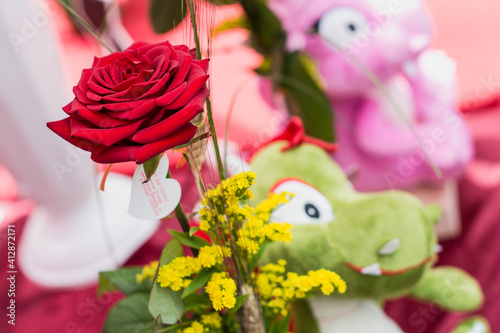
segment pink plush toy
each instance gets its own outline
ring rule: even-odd
[[[304,51],[316,64],[335,113],[335,128],[340,149],[333,156],[347,172],[356,170],[356,177],[352,180],[356,188],[363,191],[391,188],[407,188],[424,183],[439,184],[460,175],[472,155],[470,135],[455,105],[454,95],[455,63],[442,52],[427,49],[431,36],[429,18],[420,0],[269,0],[269,6],[279,18],[287,35],[287,49]],[[428,158],[442,171],[442,177],[438,178],[429,163]]]

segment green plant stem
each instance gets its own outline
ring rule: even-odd
[[[188,4],[190,9],[190,14],[193,31],[195,42],[197,57],[199,59],[201,59],[201,50],[199,38],[197,31],[196,14],[195,16],[194,4],[193,0],[188,0]]]
[[[67,4],[62,1],[63,0],[57,0],[57,2],[73,16],[75,17],[78,22],[82,24],[97,41],[111,53],[113,53],[113,50],[109,47],[108,47],[100,36],[86,21]]]
[[[211,104],[209,99],[207,99],[207,111],[210,129],[213,134],[212,138],[213,140],[214,148],[216,155],[217,162],[219,174],[219,177],[221,181],[225,179],[226,179],[225,169],[224,168],[221,157],[218,141],[217,137],[214,123],[212,115]]]
[[[179,222],[184,233],[188,234],[189,236],[190,227],[187,216],[186,215],[180,203],[179,203],[175,209],[175,213],[176,217]],[[197,257],[199,252],[197,248],[190,247],[191,250],[194,257]]]
[[[178,220],[184,233],[189,233],[190,228],[187,217],[180,203],[176,206],[175,211],[176,218],[178,219]]]
[[[213,115],[211,107],[211,103],[208,97],[206,101],[207,109],[207,113],[209,122],[210,130],[213,135],[212,136],[217,162],[220,181],[226,179],[226,177],[222,161],[219,147],[215,128],[213,119]],[[191,21],[192,25],[195,43],[196,49],[197,58],[201,60],[201,49],[198,32],[195,13],[193,0],[187,0],[189,5]]]
[[[189,236],[190,228],[189,221],[182,207],[180,201],[179,203],[175,209],[175,215],[184,233],[188,234]],[[190,247],[190,248],[192,252],[193,256],[197,256],[199,251],[197,249]],[[168,170],[167,177],[167,178],[171,178],[170,170],[169,172]]]

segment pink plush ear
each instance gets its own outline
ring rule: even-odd
[[[263,144],[259,150],[268,145],[274,142],[279,141],[285,141],[289,143],[281,149],[282,151],[286,151],[295,147],[303,143],[307,143],[315,145],[329,152],[335,152],[338,147],[336,143],[329,143],[316,138],[311,137],[306,135],[302,120],[299,117],[295,116],[291,118],[290,122],[282,133],[278,135],[274,138]]]

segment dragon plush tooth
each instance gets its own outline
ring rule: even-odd
[[[379,263],[375,263],[373,264],[365,267],[360,270],[361,273],[365,275],[381,276],[382,274],[382,272]]]
[[[377,253],[380,255],[389,255],[395,252],[399,248],[400,244],[400,239],[398,238],[394,238],[389,241],[380,248]]]
[[[289,203],[281,206],[271,214],[271,220],[291,223],[294,227],[292,240],[289,244],[275,243],[268,246],[262,256],[262,264],[286,260],[288,270],[300,274],[306,274],[311,270],[325,269],[335,271],[347,282],[347,291],[343,294],[334,293],[329,297],[318,296],[295,304],[295,333],[328,333],[332,332],[381,333],[396,333],[401,331],[393,321],[385,315],[380,305],[385,300],[406,296],[433,303],[442,309],[465,312],[479,309],[483,300],[483,293],[477,281],[465,271],[452,267],[432,267],[436,260],[436,238],[434,227],[439,218],[439,211],[435,205],[424,206],[417,198],[408,193],[395,190],[370,193],[360,193],[355,190],[340,168],[330,157],[332,145],[324,145],[307,137],[301,129],[300,119],[295,118],[283,134],[266,144],[254,154],[250,162],[251,168],[258,174],[257,183],[251,187],[257,204],[270,193],[290,192],[294,194]],[[461,324],[459,332],[472,325]]]

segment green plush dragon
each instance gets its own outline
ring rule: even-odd
[[[300,120],[295,118],[284,133],[255,153],[249,165],[260,176],[253,189],[257,202],[261,201],[271,192],[293,192],[294,196],[289,203],[278,208],[272,215],[272,220],[289,222],[294,225],[292,242],[288,244],[274,243],[267,248],[262,257],[263,263],[275,262],[279,259],[287,259],[289,271],[305,275],[307,271],[323,268],[337,272],[347,283],[347,291],[343,295],[335,293],[331,296],[318,296],[294,304],[295,332],[300,333],[329,332],[382,333],[403,332],[383,311],[381,304],[386,300],[407,295],[423,301],[435,303],[440,308],[452,311],[471,311],[480,307],[483,300],[481,288],[475,279],[462,270],[452,267],[431,268],[437,259],[437,242],[433,228],[439,217],[439,210],[433,205],[425,208],[416,197],[402,191],[388,191],[376,193],[359,193],[355,191],[343,172],[326,151],[332,147],[304,135]],[[459,325],[453,332],[489,333],[488,324],[482,318],[474,317]]]

